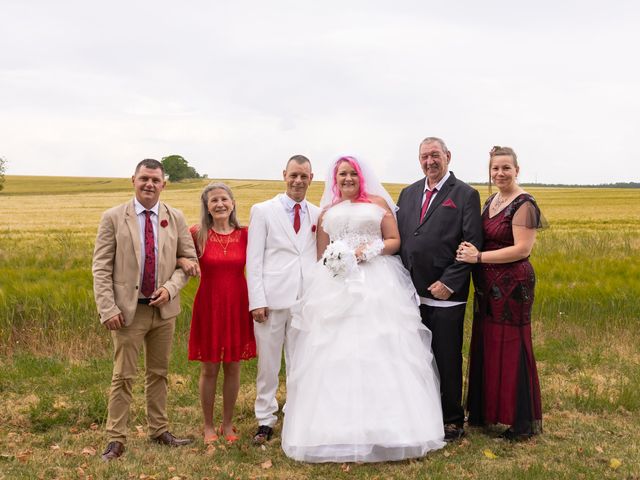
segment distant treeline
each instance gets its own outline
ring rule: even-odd
[[[520,184],[521,186],[532,187],[545,187],[568,188],[640,188],[640,182],[615,182],[617,183],[597,184],[592,184],[588,185],[582,184],[561,184],[539,183],[524,183]],[[483,185],[488,185],[487,181],[482,183],[471,182],[471,183]]]

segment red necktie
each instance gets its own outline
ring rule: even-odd
[[[301,223],[300,214],[301,205],[297,202],[294,206],[294,218],[293,227],[296,234],[299,232]]]
[[[154,233],[151,218],[151,211],[145,210],[146,219],[145,222],[145,234],[144,238],[145,250],[145,258],[143,276],[142,280],[141,293],[146,297],[150,297],[155,290],[155,248]]]
[[[421,224],[423,220],[428,209],[429,204],[432,197],[434,195],[438,192],[437,188],[433,188],[432,190],[427,190],[426,193],[424,202],[422,206],[420,220]]]

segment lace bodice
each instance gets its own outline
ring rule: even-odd
[[[384,209],[377,205],[370,203],[353,203],[349,201],[344,201],[332,207],[325,213],[322,225],[324,230],[329,236],[332,241],[340,240],[346,243],[350,247],[354,249],[361,245],[382,239],[381,228],[381,221],[386,212]]]

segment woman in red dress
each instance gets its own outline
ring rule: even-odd
[[[233,424],[233,413],[240,386],[240,360],[247,360],[256,357],[256,346],[253,331],[253,324],[248,307],[248,294],[244,271],[246,259],[247,229],[240,226],[236,216],[233,194],[228,186],[222,183],[210,183],[203,191],[201,197],[201,223],[190,228],[198,252],[199,266],[187,261],[180,261],[180,266],[191,275],[200,273],[200,282],[194,301],[188,349],[188,359],[202,362],[199,389],[204,421],[204,443],[215,442],[221,434],[230,444],[239,438]],[[213,415],[217,376],[221,365],[224,373],[222,423],[217,431],[213,421]]]
[[[459,261],[480,264],[474,274],[475,297],[474,314],[470,352],[469,385],[467,400],[469,423],[473,425],[504,424],[510,426],[501,436],[511,440],[526,439],[542,431],[542,419],[540,389],[531,336],[531,314],[534,297],[535,277],[534,271],[528,259],[534,244],[537,229],[542,227],[543,219],[535,200],[517,184],[516,179],[519,169],[515,152],[510,147],[494,147],[490,154],[489,172],[491,181],[500,191],[487,199],[482,214],[485,251],[480,252],[468,241],[460,244],[457,255]]]

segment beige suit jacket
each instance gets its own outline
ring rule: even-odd
[[[141,251],[139,227],[133,200],[105,211],[101,219],[95,244],[92,268],[94,283],[94,295],[101,323],[120,313],[124,316],[125,325],[131,324],[135,315],[139,294],[141,270]],[[170,295],[170,301],[159,308],[162,319],[174,317],[180,312],[180,291],[188,281],[188,277],[176,264],[177,257],[185,257],[197,261],[197,254],[183,214],[179,211],[161,202],[159,207],[158,234],[157,285],[166,288]]]

